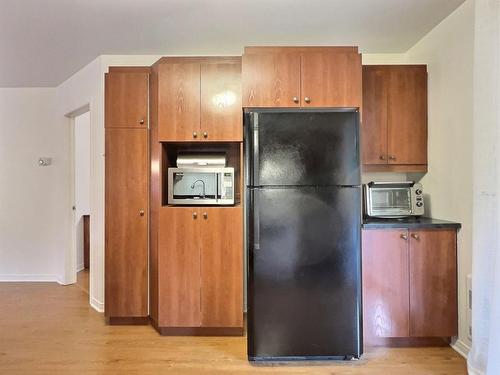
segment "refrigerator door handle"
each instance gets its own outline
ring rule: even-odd
[[[253,241],[254,247],[253,245],[254,250],[259,250],[260,248],[260,226],[259,207],[258,202],[259,192],[256,188],[253,193],[253,232],[254,237]]]
[[[253,145],[252,149],[253,155],[253,164],[252,168],[253,176],[253,186],[259,186],[259,172],[260,168],[259,163],[260,163],[259,158],[259,113],[253,113]]]

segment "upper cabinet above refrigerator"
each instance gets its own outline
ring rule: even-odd
[[[157,116],[159,141],[242,141],[241,80],[241,57],[173,57],[161,59],[153,68],[153,79],[157,80],[153,86],[156,90],[152,91],[153,98],[158,104]]]
[[[346,107],[361,108],[362,94],[361,86],[362,74],[361,56],[358,52],[357,47],[246,47],[243,57],[242,79],[243,83],[243,107]]]
[[[355,110],[321,110],[261,109],[259,110],[249,110],[245,112],[247,180],[247,186],[265,186],[278,185],[283,186],[308,185],[313,186],[360,185],[359,152],[358,136],[359,130],[359,113]]]

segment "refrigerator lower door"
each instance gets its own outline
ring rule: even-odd
[[[362,353],[360,264],[361,188],[323,187],[302,187],[298,188],[272,188],[248,189],[247,229],[249,256],[248,301],[248,355],[250,360],[337,359],[358,358]]]

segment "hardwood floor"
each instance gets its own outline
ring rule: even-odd
[[[103,315],[93,310],[88,304],[88,296],[77,285],[63,286],[51,283],[0,283],[0,374],[7,374],[223,374],[327,374],[331,375],[358,374],[408,375],[421,374],[466,374],[465,360],[449,347],[431,348],[400,348],[394,349],[370,348],[360,361],[344,363],[299,363],[272,365],[250,365],[246,359],[246,341],[244,337],[160,337],[150,326],[105,326]]]
[[[89,269],[83,269],[77,273],[77,281],[76,285],[88,295],[89,293]]]

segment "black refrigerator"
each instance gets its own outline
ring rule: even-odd
[[[362,354],[361,281],[361,200],[359,149],[359,114],[357,109],[308,110],[304,109],[249,109],[244,112],[245,129],[246,195],[246,227],[248,258],[248,357],[250,361],[322,359],[356,359]]]

